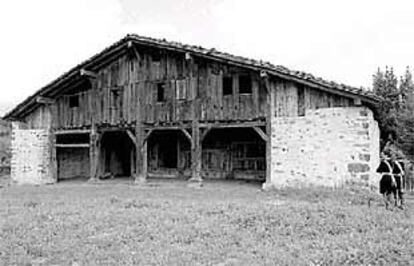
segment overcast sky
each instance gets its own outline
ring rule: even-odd
[[[331,0],[282,0],[265,0],[245,1],[237,0],[84,0],[15,0],[0,2],[0,66],[1,88],[0,103],[16,104],[72,67],[93,55],[129,33],[199,45],[257,59],[261,59],[297,70],[306,71],[321,77],[359,87],[371,87],[371,78],[377,67],[394,66],[398,74],[403,73],[405,66],[414,64],[414,6],[407,0],[384,1],[358,0],[335,1]]]

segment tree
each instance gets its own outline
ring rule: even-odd
[[[402,150],[406,155],[414,155],[414,86],[413,77],[408,66],[404,74],[399,81],[395,75],[392,67],[390,68],[386,67],[385,72],[380,69],[373,75],[373,89],[374,93],[383,98],[383,99],[377,110],[377,117],[381,131],[381,146],[384,147],[386,143],[392,142]]]

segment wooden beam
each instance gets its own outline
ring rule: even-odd
[[[201,142],[203,142],[203,141],[209,132],[211,131],[212,127],[210,126],[206,128],[205,128],[201,134],[200,139]]]
[[[97,74],[95,72],[89,71],[85,69],[80,69],[80,75],[83,76],[90,78],[94,78],[94,80],[97,76]]]
[[[73,134],[90,134],[91,130],[89,129],[75,129],[71,130],[58,130],[53,133],[56,135]]]
[[[189,181],[192,182],[198,183],[202,182],[201,171],[201,164],[202,148],[200,136],[200,130],[196,122],[195,124],[194,122],[192,130],[191,152],[191,167],[192,175]]]
[[[41,96],[37,96],[36,99],[36,103],[43,104],[48,104],[46,105],[54,104],[55,102],[55,100],[51,98]]]
[[[143,144],[145,144],[150,136],[154,130],[152,129],[148,130],[143,131],[145,132],[144,140],[143,138]]]
[[[139,90],[137,93],[136,110],[136,122],[135,126],[136,144],[136,152],[135,179],[135,183],[139,185],[141,184],[145,184],[147,180],[148,172],[147,163],[148,165],[147,158],[147,140],[153,130],[146,131],[143,124],[144,116],[143,118],[144,105],[143,107],[144,102],[143,100],[145,96],[143,90]]]
[[[263,79],[268,78],[268,74],[267,71],[263,70],[261,70],[260,73],[260,77],[263,78]]]
[[[50,168],[52,176],[53,181],[56,182],[58,181],[58,165],[57,158],[56,139],[57,139],[55,134],[53,134],[54,129],[55,130],[57,123],[57,106],[58,105],[55,104],[51,105],[47,105],[47,107],[50,111],[51,123],[49,130],[50,135],[49,136],[49,140],[51,144],[50,147],[51,156],[50,157]]]
[[[186,52],[185,55],[185,60],[192,60],[192,55],[188,52]]]
[[[262,129],[258,127],[253,127],[253,128],[266,143],[269,139],[269,136],[264,133]]]
[[[215,128],[247,128],[265,126],[267,122],[263,121],[248,121],[247,122],[243,122],[223,123],[201,123],[199,124],[201,128],[210,128],[208,127]]]
[[[90,146],[90,144],[56,144],[55,147],[60,148],[89,148]]]
[[[91,121],[91,126],[89,142],[90,166],[90,181],[93,182],[97,181],[99,177],[99,170],[101,169],[100,160],[101,155],[100,154],[100,135],[97,131],[97,124],[94,116],[92,116]],[[97,80],[91,80],[92,89],[91,87],[92,96],[95,100],[97,97]],[[93,101],[91,108],[92,114],[95,114],[97,110],[96,103],[97,102]]]
[[[180,128],[180,129],[190,142],[192,142],[192,137],[186,129],[182,128]]]
[[[88,145],[89,149],[90,159],[90,181],[94,181],[98,180],[99,157],[99,150],[98,135],[95,129],[91,131],[90,138],[90,144]]]
[[[354,97],[353,102],[355,106],[359,106],[362,105],[361,99],[359,98],[355,98]]]
[[[194,59],[190,56],[186,57],[186,76],[189,81],[189,90],[191,93],[191,126],[192,130],[191,147],[191,169],[192,175],[189,181],[189,186],[201,186],[202,182],[201,172],[202,164],[201,162],[202,158],[202,143],[200,137],[200,127],[199,123],[200,113],[200,104],[198,100],[197,88],[192,81],[193,77]]]
[[[133,54],[138,61],[141,57],[136,47],[135,46],[131,46],[131,49]]]
[[[145,130],[179,130],[187,128],[191,128],[191,125],[187,126],[145,126]]]
[[[129,130],[126,130],[126,132],[129,137],[136,147],[137,144],[136,139],[136,138],[133,133]]]
[[[267,139],[266,144],[266,170],[265,183],[264,188],[267,186],[271,187],[271,175],[272,171],[271,167],[272,163],[272,157],[271,159],[272,154],[271,152],[272,148],[271,137],[272,123],[273,117],[275,114],[275,88],[272,87],[268,77],[264,78],[264,83],[267,88],[266,107],[267,111],[266,124]]]

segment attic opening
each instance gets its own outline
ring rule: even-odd
[[[223,96],[229,95],[233,94],[233,80],[232,76],[224,76],[222,80],[223,94]]]
[[[247,74],[244,74],[239,76],[239,93],[242,94],[251,94],[252,92],[252,83],[251,76]]]
[[[164,82],[160,82],[156,84],[157,94],[157,102],[164,102],[165,100],[165,84]]]
[[[162,57],[162,55],[161,51],[156,50],[151,52],[152,62],[160,62]]]
[[[69,96],[69,107],[72,108],[79,107],[79,95],[73,95]]]

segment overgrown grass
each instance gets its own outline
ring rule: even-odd
[[[267,192],[261,192],[258,186],[234,182],[207,183],[201,190],[187,188],[183,182],[159,182],[153,186],[138,187],[127,184],[63,184],[39,187],[7,187],[0,190],[0,265],[24,264],[43,265],[57,264],[70,265],[122,264],[205,265],[250,265],[355,264],[409,264],[414,262],[414,229],[413,202],[409,201],[409,208],[405,210],[386,211],[377,197],[371,207],[367,204],[368,198],[373,196],[359,190],[335,191],[327,189],[288,190]]]

